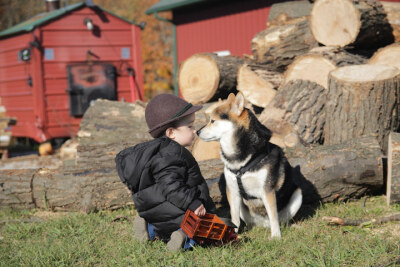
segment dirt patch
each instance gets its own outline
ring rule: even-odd
[[[50,219],[54,219],[63,217],[68,216],[76,213],[74,212],[60,212],[42,211],[37,211],[31,216],[33,217],[43,219],[45,220]]]
[[[383,238],[387,238],[391,240],[396,239],[400,239],[400,222],[394,222],[386,224],[377,227],[371,230],[371,233],[378,236]]]

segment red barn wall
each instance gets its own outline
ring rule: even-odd
[[[77,63],[82,63],[87,62],[87,52],[90,50],[96,57],[90,57],[95,62],[106,62],[111,63],[117,68],[117,90],[118,100],[131,101],[131,91],[129,81],[129,76],[126,67],[136,67],[141,64],[141,58],[134,58],[136,46],[141,43],[136,42],[135,37],[137,33],[131,32],[137,27],[106,13],[98,15],[88,8],[84,8],[76,11],[41,28],[43,40],[42,44],[46,48],[54,48],[54,60],[43,60],[44,86],[46,103],[47,125],[46,132],[52,137],[67,133],[72,135],[76,133],[81,119],[70,117],[69,112],[69,95],[64,91],[68,88],[67,79],[67,65]],[[87,30],[83,22],[86,17],[91,19],[100,29],[100,33],[97,37],[91,32]],[[121,59],[121,47],[129,47],[131,59]],[[142,73],[140,68],[137,73]],[[141,79],[141,75],[136,76]],[[139,81],[140,86],[143,81]]]
[[[17,125],[12,127],[13,133],[17,136],[23,136],[28,130],[31,134],[35,127],[34,123],[36,119],[33,90],[27,83],[29,77],[33,78],[31,62],[18,61],[18,51],[28,47],[29,43],[32,39],[31,33],[27,33],[11,38],[0,41],[0,103],[6,107],[8,116],[19,118],[19,121]]]
[[[229,50],[232,55],[242,56],[244,54],[251,54],[251,40],[255,34],[265,29],[271,5],[277,1],[265,1],[247,0],[249,1],[214,2],[200,7],[174,11],[173,16],[176,25],[177,37],[178,62],[182,62],[195,53]]]

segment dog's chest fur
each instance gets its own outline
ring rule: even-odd
[[[266,168],[262,168],[252,172],[247,172],[242,175],[241,179],[243,188],[248,195],[258,198],[261,198],[264,193],[265,187],[266,182],[268,174],[268,170]],[[225,168],[224,172],[227,185],[231,190],[235,191],[235,195],[236,194],[240,195],[240,191],[239,188],[236,174],[232,173],[228,168]]]

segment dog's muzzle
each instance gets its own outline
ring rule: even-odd
[[[198,136],[199,136],[202,130],[205,126],[205,125],[198,130],[196,131],[198,132],[196,132]]]

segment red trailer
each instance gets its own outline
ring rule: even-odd
[[[81,117],[92,101],[99,98],[131,102],[143,97],[140,33],[141,27],[98,6],[91,4],[79,3],[41,14],[1,32],[0,33],[0,93],[1,105],[5,106],[7,116],[17,118],[17,124],[12,127],[12,135],[16,137],[28,137],[40,142],[56,138],[75,136],[79,128]]]

